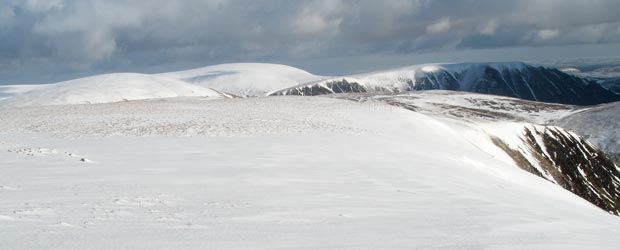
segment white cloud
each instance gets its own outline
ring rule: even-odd
[[[37,34],[42,35],[50,39],[49,45],[51,45],[55,54],[64,55],[70,58],[94,61],[106,58],[110,56],[117,50],[116,30],[131,27],[139,27],[142,23],[145,16],[142,11],[133,11],[137,8],[123,3],[109,1],[95,1],[91,2],[83,2],[70,9],[51,12],[33,26],[33,32]],[[32,1],[35,3],[41,3],[38,1]],[[48,5],[42,4],[40,7]]]
[[[502,48],[520,46],[614,43],[620,43],[619,14],[620,0],[577,1],[503,0],[442,1],[420,0],[307,0],[301,1],[279,0],[185,0],[181,1],[157,0],[0,0],[0,35],[3,39],[0,49],[0,65],[30,65],[35,69],[34,61],[44,64],[87,65],[111,67],[119,62],[129,65],[148,66],[171,62],[201,64],[240,60],[256,60],[284,62],[304,59],[320,60],[331,57],[375,56],[473,48]],[[583,14],[586,7],[589,15]]]
[[[335,19],[329,20],[322,16],[317,14],[309,14],[299,18],[299,19],[295,20],[293,30],[295,32],[305,34],[315,34],[325,32],[331,32],[336,31],[341,19]]]
[[[448,30],[451,28],[451,22],[449,17],[441,20],[440,21],[430,25],[426,27],[426,32],[429,34],[435,34],[447,31]]]
[[[555,38],[560,34],[559,30],[555,29],[545,29],[537,31],[536,35],[538,39],[545,41],[545,40],[549,40]]]
[[[296,16],[291,24],[291,29],[292,33],[303,34],[309,34],[314,35],[322,33],[332,34],[338,31],[339,26],[342,21],[343,11],[345,11],[346,7],[342,1],[334,0],[322,0],[320,1],[314,1],[306,3],[301,9],[300,13],[296,13]]]
[[[479,32],[484,35],[494,35],[496,30],[498,27],[498,21],[497,19],[493,19],[489,21],[484,25],[482,26]]]

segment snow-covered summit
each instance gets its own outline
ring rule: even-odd
[[[201,68],[183,71],[164,73],[158,75],[181,80],[194,84],[241,96],[263,96],[272,91],[285,88],[320,79],[321,77],[312,74],[303,70],[289,66],[277,64],[259,63],[232,63],[209,66]]]
[[[199,96],[217,98],[225,97],[226,95],[211,89],[186,83],[178,80],[160,76],[131,73],[115,73],[99,75],[46,85],[10,86],[3,87],[4,97],[0,102],[1,106],[31,106],[77,104],[104,103],[146,99],[191,96]]]

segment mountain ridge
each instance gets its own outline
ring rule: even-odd
[[[565,73],[557,69],[531,65],[521,62],[495,62],[493,63],[422,64],[390,70],[347,76],[338,77],[284,89],[270,93],[270,95],[316,95],[336,93],[369,92],[383,92],[394,93],[410,91],[439,89],[446,90],[452,90],[515,97],[529,100],[567,104],[586,105],[592,105],[609,102],[620,101],[620,95],[604,88],[594,81]]]
[[[490,62],[488,63],[462,63],[424,64],[401,67],[393,69],[339,77],[319,76],[297,68],[278,64],[252,63],[239,63],[215,65],[194,69],[150,75],[133,73],[120,73],[99,75],[46,85],[8,86],[0,86],[0,103],[29,103],[28,98],[41,99],[46,95],[51,98],[54,94],[44,94],[46,88],[48,92],[53,86],[63,86],[83,82],[79,84],[80,91],[64,88],[54,99],[59,99],[70,92],[80,101],[59,101],[47,100],[47,102],[59,104],[84,103],[95,103],[168,97],[197,96],[212,96],[211,91],[216,91],[222,96],[252,97],[282,95],[317,95],[339,93],[395,93],[424,90],[451,90],[505,96],[544,102],[578,105],[592,105],[620,101],[620,94],[605,87],[595,80],[565,73],[557,69],[532,65],[521,62]],[[175,92],[166,94],[146,93],[136,96],[123,96],[130,92],[139,92],[149,88],[158,88],[162,91]],[[112,76],[119,79],[102,90],[98,90],[92,86]],[[125,97],[119,98],[111,96],[101,99],[102,91]],[[91,89],[83,93],[88,84],[92,84]],[[79,93],[87,96],[76,97]],[[93,97],[98,100],[88,100]]]

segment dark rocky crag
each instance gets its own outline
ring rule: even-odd
[[[587,141],[558,127],[543,127],[542,129],[528,126],[524,130],[522,140],[528,147],[528,152],[511,148],[504,143],[501,138],[492,138],[495,144],[511,156],[517,165],[525,170],[555,183],[596,205],[602,209],[616,215],[620,215],[620,168],[603,152]],[[529,153],[535,157],[536,162],[530,162],[524,154]],[[543,174],[534,165],[540,166],[544,170]],[[534,137],[542,138],[542,143]]]

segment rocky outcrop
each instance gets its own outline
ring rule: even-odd
[[[499,137],[491,137],[494,143],[512,157],[516,164],[523,169],[557,184],[609,212],[620,216],[620,168],[598,148],[575,134],[558,127],[529,125],[524,128],[521,138],[522,145],[511,145]]]

